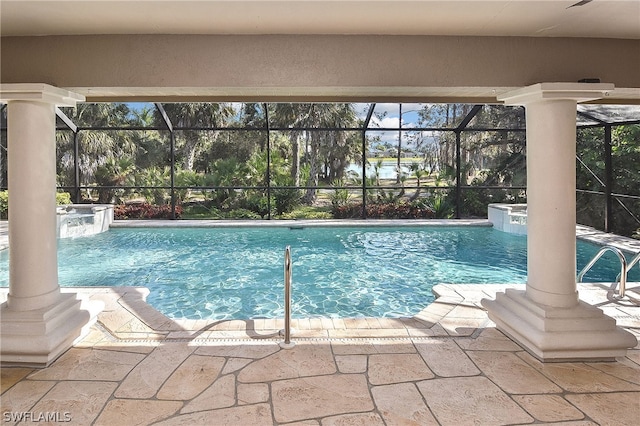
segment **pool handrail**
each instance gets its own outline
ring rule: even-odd
[[[280,343],[280,347],[284,349],[290,349],[294,347],[295,343],[291,341],[291,289],[292,267],[290,246],[286,246],[285,250],[284,271],[284,328],[283,332],[284,336],[284,341]]]
[[[621,272],[616,278],[614,285],[619,282],[618,295],[621,298],[625,297],[627,272],[627,262],[624,253],[616,247],[611,245],[607,245],[602,247],[586,266],[577,274],[577,282],[582,282],[583,277],[606,252],[610,251],[617,255],[620,261],[621,267]]]

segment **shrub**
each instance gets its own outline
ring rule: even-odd
[[[172,219],[171,205],[154,205],[146,203],[138,203],[134,204],[118,205],[114,206],[114,215],[115,219]],[[176,218],[180,218],[182,216],[183,210],[181,206],[176,206],[175,212],[176,214]]]
[[[269,210],[268,198],[264,195],[260,193],[250,193],[240,204],[239,208],[243,208],[255,212],[263,218],[267,217]],[[271,214],[274,215],[275,213],[275,205],[276,203],[273,195],[271,198]]]
[[[367,204],[366,208],[367,218],[398,219],[421,219],[434,218],[434,212],[431,208],[418,206],[407,202],[400,202],[396,203],[377,203]],[[339,219],[348,218],[360,218],[362,214],[362,203],[357,203],[336,208],[334,212],[334,217]]]
[[[301,206],[288,213],[285,213],[279,216],[280,219],[330,219],[334,216],[329,212],[321,208],[309,206]]]
[[[211,207],[198,203],[187,203],[183,205],[183,212],[182,217],[186,219],[220,219],[224,218],[223,213],[218,209],[212,206]]]
[[[258,214],[252,211],[245,209],[235,209],[226,213],[226,217],[230,219],[261,219],[262,217]]]
[[[5,219],[7,218],[8,210],[8,191],[4,190],[6,191],[0,191],[0,218]]]
[[[8,190],[0,191],[0,218],[6,219],[8,215],[8,192]],[[67,192],[56,192],[56,204],[59,205],[71,204],[71,195]]]
[[[302,197],[300,191],[296,189],[288,188],[290,189],[273,189],[273,197],[275,201],[276,214],[280,215],[281,214],[290,212],[299,205]]]
[[[57,192],[56,195],[56,204],[58,205],[62,205],[71,204],[71,197],[70,193],[66,192]]]
[[[348,204],[350,198],[350,194],[349,190],[341,187],[345,186],[345,182],[344,179],[337,179],[332,182],[333,192],[329,194],[329,199],[331,203],[333,210],[337,209],[339,207],[344,206]]]

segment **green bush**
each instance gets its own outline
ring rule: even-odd
[[[250,192],[242,201],[238,207],[239,208],[243,208],[255,212],[263,218],[267,218],[269,211],[268,198],[260,192]],[[276,202],[274,197],[272,195],[271,200],[271,214],[274,215]]]
[[[275,189],[272,191],[275,204],[276,214],[280,215],[284,213],[290,213],[293,209],[299,205],[302,197],[301,192],[297,189],[288,188],[290,189]]]
[[[406,202],[399,202],[395,203],[371,203],[366,205],[367,218],[376,219],[429,219],[434,218],[435,214],[432,208],[424,206],[419,206]],[[353,218],[360,218],[362,215],[362,203],[355,203],[340,207],[334,210],[334,217],[338,219]]]
[[[0,219],[6,219],[8,216],[8,192],[8,190],[0,191]],[[56,192],[56,204],[59,205],[71,204],[71,195],[67,192]]]
[[[279,216],[280,219],[332,219],[333,215],[325,209],[321,208],[309,206],[301,206],[288,213],[285,213]]]
[[[223,213],[218,209],[214,207],[201,204],[185,204],[183,207],[183,219],[223,219],[224,217]]]
[[[5,219],[7,218],[8,210],[8,191],[4,190],[6,191],[0,191],[0,218]]]
[[[329,194],[329,199],[331,203],[333,209],[344,206],[348,204],[350,199],[350,193],[348,189],[340,188],[346,185],[344,179],[337,179],[332,182],[333,192]]]
[[[66,192],[57,192],[56,195],[56,204],[59,205],[64,205],[71,204],[71,197],[70,193]]]
[[[226,218],[233,219],[261,219],[262,217],[258,214],[252,211],[245,209],[235,209],[230,211],[225,214]]]

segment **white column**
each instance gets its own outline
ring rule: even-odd
[[[101,308],[100,304],[81,301],[75,293],[61,293],[58,283],[56,223],[56,200],[55,105],[71,106],[85,98],[74,93],[44,84],[1,84],[0,89],[0,100],[7,103],[8,138],[9,242],[9,293],[7,301],[0,306],[0,354],[3,365],[47,366],[87,332]]]
[[[578,295],[576,289],[576,172],[576,101],[572,99],[545,99],[532,101],[526,105],[527,142],[527,173],[528,280],[526,294],[532,301],[545,305],[559,307],[571,307],[578,304]]]
[[[27,311],[44,308],[57,302],[60,296],[57,271],[56,204],[55,198],[56,186],[55,129],[55,105],[46,102],[17,100],[8,102],[7,109],[9,219],[9,242],[10,266],[8,307],[15,311]]]
[[[575,163],[576,145],[576,104],[580,102],[598,99],[614,88],[612,84],[555,83],[543,83],[506,93],[498,98],[508,105],[526,105],[527,146],[527,178],[528,278],[525,291],[511,290],[498,294],[495,300],[486,299],[481,302],[499,329],[504,332],[535,356],[542,360],[588,359],[611,359],[625,354],[627,349],[635,346],[637,342],[632,334],[616,327],[615,320],[604,315],[602,311],[579,300],[576,281],[576,187]]]

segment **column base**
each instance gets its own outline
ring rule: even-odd
[[[498,293],[495,300],[483,299],[481,303],[487,309],[489,318],[496,323],[498,329],[507,335],[532,355],[544,362],[580,360],[603,360],[612,361],[617,357],[626,355],[627,348],[636,347],[637,341],[634,335],[616,326],[615,320],[607,316],[599,309],[581,301],[573,308],[559,308],[538,304],[527,298],[523,290],[508,289],[503,293]]]
[[[17,311],[10,309],[5,302],[0,307],[0,360],[3,366],[15,366],[46,367],[88,333],[90,327],[95,323],[97,315],[105,306],[102,302],[81,300],[76,293],[62,293],[57,302],[42,309],[26,311]]]

